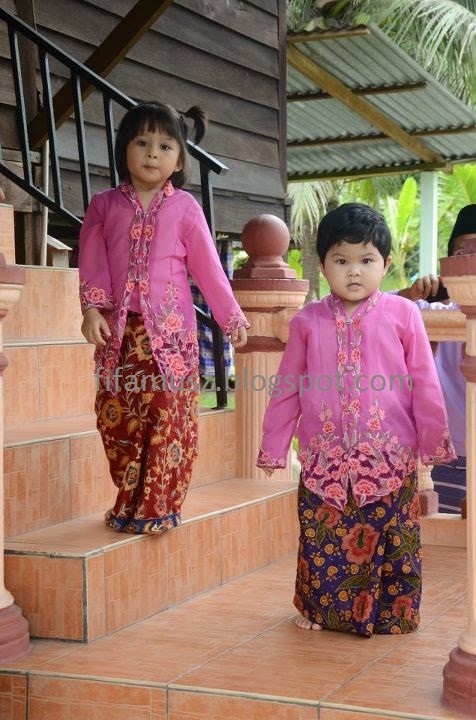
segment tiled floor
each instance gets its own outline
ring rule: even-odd
[[[325,631],[318,633],[300,631],[293,623],[292,593],[295,568],[294,556],[242,577],[87,646],[51,641],[34,641],[31,655],[0,669],[0,718],[20,720],[108,718],[130,718],[142,720],[263,720],[377,720],[402,718],[457,719],[464,717],[441,706],[442,669],[465,624],[465,550],[457,548],[426,547],[425,582],[421,627],[416,634],[404,636],[377,636],[367,639]],[[27,716],[25,693],[27,677],[29,704]],[[16,714],[5,714],[14,706]]]

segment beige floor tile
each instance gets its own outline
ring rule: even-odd
[[[460,549],[439,547],[426,549],[425,582],[421,628],[417,633],[403,636],[375,636],[370,639],[326,631],[314,633],[299,630],[292,621],[295,612],[292,603],[295,563],[294,555],[212,590],[105,638],[84,646],[54,642],[35,642],[31,655],[7,666],[9,670],[74,677],[93,682],[138,683],[148,686],[171,684],[169,711],[175,713],[168,720],[198,720],[204,696],[208,696],[209,718],[282,718],[288,720],[370,720],[406,718],[458,719],[462,716],[441,706],[442,669],[465,624],[464,586],[465,556]],[[320,701],[324,703],[319,716],[312,714]],[[255,709],[258,714],[246,715],[244,707]],[[244,699],[242,704],[229,701],[229,697]]]

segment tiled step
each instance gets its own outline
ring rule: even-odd
[[[467,544],[467,521],[458,514],[440,513],[435,513],[422,518],[421,535],[423,544],[452,547],[466,548]]]
[[[4,478],[5,534],[6,538],[103,511],[111,506],[115,496],[115,490],[110,479],[108,465],[100,437],[96,429],[96,416],[89,413],[84,415],[23,424],[6,428],[4,436]],[[199,419],[199,453],[193,469],[192,486],[197,487],[236,476],[236,419],[234,411],[223,410],[219,411],[202,410]]]
[[[26,275],[19,302],[10,309],[2,324],[4,342],[12,340],[51,339],[81,339],[81,313],[79,301],[79,292],[78,269],[25,266]]]
[[[24,424],[7,428],[4,434],[4,501],[5,533],[7,537],[35,530],[103,510],[111,505],[114,497],[114,488],[110,479],[107,461],[99,434],[95,428],[95,416],[89,413],[74,417]]]
[[[50,641],[33,641],[32,654],[0,668],[0,708],[6,708],[3,717],[18,720],[70,720],[74,718],[134,718],[140,720],[360,720],[456,720],[465,716],[441,706],[442,670],[465,627],[466,563],[465,552],[457,548],[430,547],[426,549],[420,631],[407,635],[377,636],[369,639],[328,631],[318,633],[299,630],[292,621],[296,613],[292,601],[296,564],[295,547],[289,556],[88,645]],[[16,714],[7,715],[11,707]]]
[[[4,374],[4,393],[5,427],[42,420],[80,415],[89,412],[93,406],[96,386],[93,358],[94,348],[83,340],[47,339],[5,341],[3,350],[10,364]]]
[[[273,562],[295,549],[297,541],[296,485],[293,481],[241,480],[225,480],[191,489],[184,505],[182,526],[159,536],[137,536],[117,533],[103,525],[102,513],[16,536],[5,542],[5,583],[28,619],[32,636],[88,642],[121,629],[199,593]]]

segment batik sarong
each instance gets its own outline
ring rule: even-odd
[[[128,320],[121,350],[119,371],[111,382],[113,387],[99,387],[96,398],[97,424],[109,462],[111,477],[118,490],[115,506],[106,514],[106,522],[116,530],[135,533],[159,533],[180,524],[181,507],[189,486],[193,463],[197,452],[198,400],[196,382],[182,382],[179,388],[170,389],[158,373],[157,367],[153,359],[149,341],[140,315],[131,315]]]
[[[328,505],[305,487],[301,480],[298,496],[298,509],[301,528],[294,604],[302,615],[328,629],[358,634],[369,637],[374,633],[400,634],[413,631],[418,627],[421,592],[421,558],[419,504],[416,478],[413,474],[406,478],[402,487],[379,501],[359,508],[351,496],[344,511]]]

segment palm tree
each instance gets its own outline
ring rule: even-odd
[[[305,302],[313,301],[319,297],[319,262],[316,249],[316,229],[320,219],[333,205],[337,205],[338,188],[337,183],[325,182],[291,183],[288,188],[288,196],[292,200],[291,211],[291,220],[292,234],[295,244],[301,248],[301,260],[303,277],[309,280],[309,289]]]
[[[472,104],[476,101],[476,0],[288,0],[288,29],[292,32],[372,22],[380,26],[391,38],[435,77],[439,79],[459,98]],[[294,202],[291,216],[293,236],[302,237],[303,254],[312,258],[307,229],[311,217],[311,235],[313,226],[312,219],[317,223],[325,207],[321,195],[327,196],[326,190],[322,191],[320,182],[290,184],[288,191]],[[476,189],[476,167],[469,165],[454,168],[452,176],[440,174],[444,200],[439,212],[444,238],[457,209],[468,202],[475,202],[473,193]],[[343,199],[351,192],[353,197],[376,207],[380,206],[390,221],[393,211],[386,198],[402,191],[407,175],[356,181],[347,184],[325,183],[334,189],[330,196],[336,198],[343,188]],[[312,277],[311,285],[315,288],[315,276],[310,274],[312,267],[303,271],[303,277]],[[398,274],[403,282],[405,259]]]
[[[476,103],[476,4],[476,0],[288,0],[288,29],[293,32],[299,30],[332,27],[339,25],[366,24],[372,22],[378,25],[403,49],[462,100],[471,104]]]

